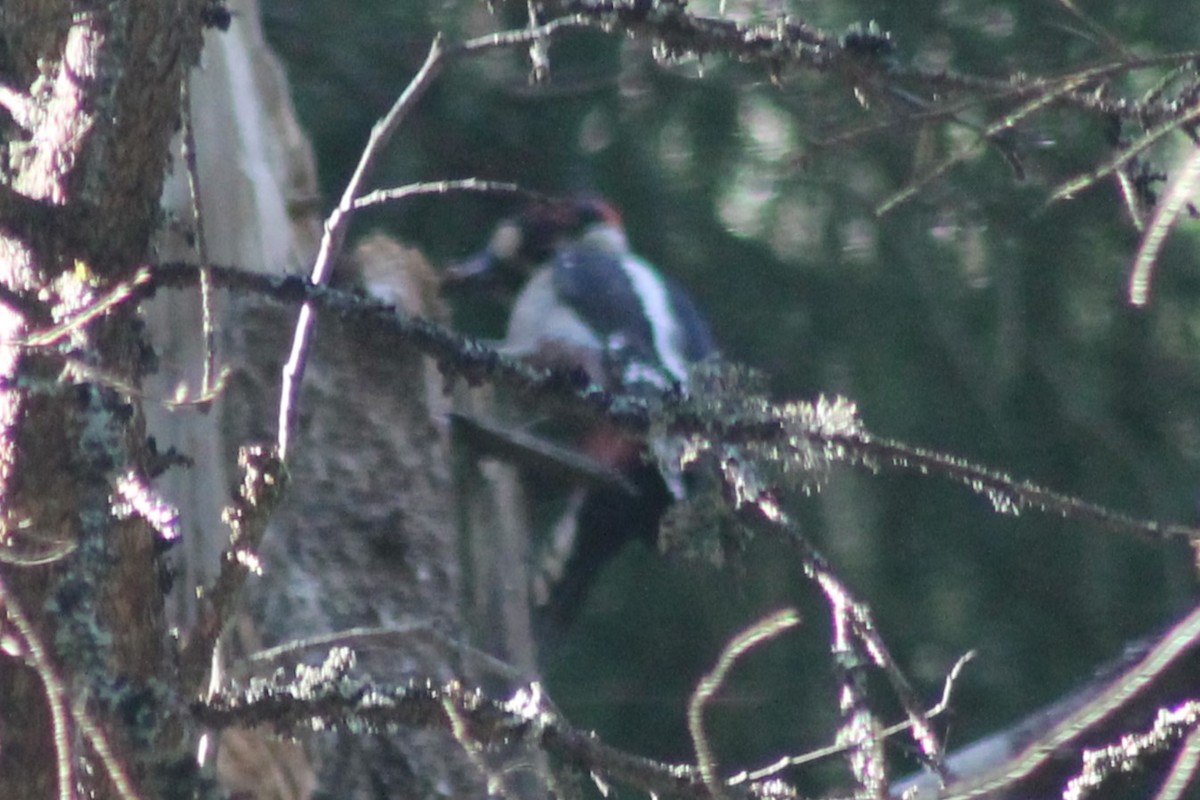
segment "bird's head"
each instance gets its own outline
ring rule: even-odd
[[[537,268],[547,263],[566,246],[583,243],[621,252],[628,249],[619,212],[605,200],[592,196],[545,199],[529,204],[519,214],[499,222],[483,251],[444,271],[442,281],[444,288],[453,289],[490,285],[514,289],[522,285]]]

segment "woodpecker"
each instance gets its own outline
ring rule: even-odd
[[[630,249],[618,211],[604,200],[588,196],[540,201],[527,206],[519,215],[499,223],[483,252],[445,273],[444,286],[460,287],[487,282],[518,289],[501,351],[540,365],[582,370],[591,382],[611,392],[648,396],[670,391],[686,393],[690,366],[716,353],[711,331],[689,294]],[[553,529],[540,585],[535,580],[535,592],[552,624],[566,625],[579,609],[592,579],[629,539],[641,539],[654,546],[660,517],[672,501],[683,498],[685,490],[680,474],[663,475],[645,456],[656,444],[637,441],[607,425],[584,432],[574,444],[591,459],[619,471],[637,495],[617,487],[575,491],[568,501],[568,511]]]
[[[688,293],[630,250],[619,214],[613,206],[598,198],[584,197],[537,202],[497,227],[483,253],[449,272],[445,280],[450,286],[488,279],[501,284],[523,284],[512,309],[503,348],[506,352],[544,365],[582,368],[593,382],[612,391],[628,392],[663,391],[676,387],[686,390],[688,367],[715,352],[710,330]]]

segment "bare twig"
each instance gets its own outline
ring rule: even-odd
[[[1194,781],[1200,768],[1200,727],[1196,727],[1188,734],[1175,759],[1154,800],[1182,800],[1189,787],[1195,788]]]
[[[0,549],[0,564],[10,564],[16,566],[39,566],[56,562],[78,549],[78,541],[57,539],[43,535],[33,530],[21,530],[18,534],[10,533]],[[23,549],[19,550],[16,546],[19,541]]]
[[[89,743],[96,753],[116,791],[118,797],[122,800],[138,800],[139,795],[135,789],[132,779],[112,748],[103,730],[97,722],[93,720],[78,699],[71,707],[71,715],[84,739]]]
[[[1126,169],[1117,169],[1114,174],[1122,200],[1129,214],[1131,223],[1136,231],[1143,233],[1145,229],[1145,218],[1142,195],[1138,188]],[[1142,242],[1146,241],[1145,235]]]
[[[355,210],[359,210],[384,203],[397,201],[420,195],[443,194],[459,191],[487,193],[503,193],[514,194],[531,199],[542,196],[510,182],[486,181],[473,178],[417,183],[389,189],[376,190],[355,199],[352,206]]]
[[[692,767],[664,764],[610,747],[589,731],[575,730],[558,715],[545,710],[545,702],[498,702],[477,691],[454,682],[440,687],[421,682],[398,688],[365,683],[343,676],[321,680],[312,679],[310,670],[302,686],[277,679],[259,683],[242,693],[217,695],[211,702],[193,704],[193,713],[202,724],[214,727],[267,725],[284,734],[310,729],[315,719],[330,727],[353,727],[356,731],[383,730],[392,725],[445,730],[457,724],[462,735],[482,747],[524,741],[575,769],[598,775],[607,782],[623,783],[654,795],[692,800],[712,800],[699,771]],[[755,796],[749,786],[728,790],[731,800],[750,800]],[[447,703],[454,711],[454,721],[447,713]]]
[[[373,126],[367,143],[337,205],[325,222],[323,235],[309,281],[319,287],[327,282],[337,257],[342,250],[349,223],[364,185],[374,171],[377,161],[398,127],[432,83],[450,57],[532,42],[549,36],[561,29],[582,24],[577,17],[564,17],[535,28],[487,35],[455,45],[446,45],[440,36],[434,38],[424,63],[387,113]],[[298,402],[314,321],[314,307],[307,301],[301,308],[296,324],[289,356],[283,368],[278,418],[277,447],[280,460],[286,462],[291,435],[298,409]]]
[[[1192,122],[1200,120],[1200,103],[1181,115],[1168,120],[1151,129],[1129,147],[1124,148],[1104,163],[1090,171],[1065,181],[1053,190],[1047,204],[1070,198],[1093,184],[1100,179],[1123,167],[1132,157],[1152,146],[1169,134]]]
[[[1030,775],[1075,740],[1123,707],[1200,641],[1200,607],[1197,607],[1161,637],[1156,645],[1132,667],[1109,685],[1095,698],[1063,719],[1045,734],[1026,744],[1023,750],[992,773],[947,788],[943,800],[971,800],[993,796]]]
[[[834,645],[835,655],[852,655],[853,641],[886,676],[911,725],[913,738],[927,763],[943,781],[948,778],[941,744],[929,723],[927,713],[921,710],[914,691],[892,656],[879,633],[868,607],[853,596],[836,575],[824,557],[811,546],[796,523],[783,509],[776,498],[768,491],[760,490],[756,495],[743,497],[738,509],[746,520],[752,524],[769,526],[773,531],[783,534],[799,553],[805,573],[822,589],[834,613],[835,640]],[[882,738],[878,733],[858,730],[863,737],[858,744],[876,751]],[[865,787],[876,795],[886,788],[872,783]],[[872,760],[871,770],[882,769],[882,761]],[[736,494],[744,489],[734,489]],[[848,714],[854,710],[844,709]]]
[[[791,608],[785,608],[770,614],[739,633],[726,645],[713,669],[703,677],[690,698],[687,714],[687,724],[696,754],[698,766],[703,779],[715,799],[723,797],[721,783],[717,774],[717,766],[703,726],[703,712],[706,705],[721,687],[729,671],[740,658],[759,645],[777,636],[800,623],[799,613]]]
[[[1119,57],[1127,59],[1134,57],[1134,53],[1117,37],[1110,32],[1093,17],[1080,9],[1073,0],[1057,0],[1058,3],[1079,20],[1096,36],[1103,40],[1107,46],[1115,52]]]
[[[233,504],[224,511],[223,519],[231,527],[230,542],[223,555],[220,571],[212,586],[200,593],[200,618],[182,645],[180,650],[181,680],[185,696],[197,696],[205,684],[205,676],[210,670],[214,649],[237,604],[247,576],[258,568],[257,551],[269,519],[281,494],[286,473],[283,465],[270,449],[262,447],[244,447],[239,453],[239,465],[243,471],[243,479]]]
[[[1200,51],[1187,51],[1139,57],[1135,55],[1057,76],[1029,77],[1016,75],[997,78],[926,69],[875,57],[870,51],[860,52],[838,37],[794,17],[782,18],[774,25],[746,24],[719,17],[705,17],[689,13],[683,3],[660,0],[656,2],[623,2],[619,0],[560,0],[556,7],[581,19],[582,23],[656,41],[662,55],[719,55],[758,65],[778,75],[785,67],[822,71],[842,70],[855,86],[864,83],[880,86],[919,85],[932,94],[945,95],[949,90],[980,95],[983,100],[1017,99],[1054,93],[1056,103],[1137,120],[1148,118],[1149,106],[1107,99],[1082,89],[1058,91],[1065,82],[1083,87],[1116,74],[1155,67],[1185,65],[1200,57]],[[1164,104],[1149,115],[1177,119],[1179,110]]]
[[[796,767],[843,753],[848,749],[848,744],[838,742],[822,748],[797,755],[784,757],[764,767],[755,770],[742,772],[730,777],[726,783],[736,785],[749,781],[762,781],[773,777],[785,769]],[[932,719],[945,712],[949,707],[953,688],[966,664],[975,657],[975,651],[968,651],[955,662],[945,679],[942,696],[938,703],[925,713],[925,718]],[[910,719],[884,728],[880,735],[886,738],[910,729],[912,725]]]
[[[47,330],[29,335],[15,343],[29,347],[46,347],[56,343],[72,332],[82,327],[133,296],[136,290],[150,281],[151,276],[149,268],[141,267],[130,280],[120,282],[90,304],[61,323]]]
[[[444,50],[441,37],[436,37],[432,43],[424,64],[384,117],[373,126],[368,142],[338,204],[324,224],[324,232],[310,278],[312,285],[323,285],[328,281],[336,257],[340,254],[354,206],[363,184],[373,170],[376,162],[401,122],[436,77],[442,66]],[[286,463],[291,433],[298,410],[299,391],[303,376],[314,319],[314,306],[307,301],[302,307],[296,324],[290,354],[283,368],[277,436],[278,459]]]
[[[1142,237],[1130,274],[1128,294],[1130,303],[1135,306],[1143,306],[1148,303],[1151,275],[1161,249],[1178,216],[1186,206],[1200,180],[1200,148],[1193,150],[1182,167],[1173,177],[1165,196],[1157,205]]]
[[[858,796],[882,800],[887,792],[888,780],[881,727],[868,702],[865,673],[866,662],[858,654],[868,652],[876,665],[888,669],[888,661],[872,652],[879,652],[860,636],[856,620],[869,621],[869,608],[854,599],[831,571],[813,574],[829,602],[833,625],[831,652],[838,683],[838,705],[842,715],[842,723],[836,738],[847,745],[847,761],[851,772],[859,787]],[[933,764],[940,753],[940,745],[929,748],[918,735],[914,737],[926,752],[931,750],[936,755],[927,759]],[[910,714],[914,732],[919,733],[919,724],[923,722],[922,714]]]
[[[922,188],[974,153],[978,143],[988,141],[1005,131],[1011,130],[1017,123],[1050,106],[1062,97],[1073,91],[1086,82],[1084,78],[1077,78],[1064,81],[1062,85],[1039,94],[1016,110],[1009,112],[980,132],[975,145],[964,148],[926,170],[907,185],[877,206],[875,212],[877,216],[883,216],[900,204],[914,196]]]
[[[214,281],[230,289],[255,293],[283,302],[304,302],[336,313],[368,320],[401,336],[418,349],[438,361],[443,370],[472,382],[488,381],[512,386],[568,411],[609,422],[635,435],[647,434],[657,414],[669,433],[739,444],[762,442],[781,446],[781,454],[809,448],[829,461],[935,475],[960,483],[989,500],[996,511],[1013,515],[1029,508],[1161,541],[1176,539],[1200,542],[1200,528],[1137,518],[973,464],[961,458],[873,435],[864,429],[831,429],[807,420],[801,412],[819,407],[819,403],[764,403],[761,411],[728,416],[696,405],[697,401],[668,396],[654,401],[612,394],[582,385],[569,373],[532,367],[521,359],[511,358],[482,343],[464,337],[428,319],[411,316],[388,305],[353,294],[310,284],[298,278],[279,278],[212,265]],[[156,266],[150,287],[192,285],[197,280],[195,265],[173,264]]]
[[[529,47],[529,58],[531,66],[530,81],[535,84],[541,84],[548,80],[550,75],[549,44],[546,36],[533,39]],[[537,29],[539,25],[539,3],[535,0],[527,0],[527,11],[530,29]]]
[[[43,684],[51,713],[60,800],[69,800],[75,796],[74,759],[71,749],[71,734],[67,721],[68,716],[97,755],[120,800],[137,800],[138,795],[124,766],[113,751],[102,729],[89,715],[82,703],[70,703],[68,689],[57,675],[46,649],[28,617],[0,578],[0,609],[13,625],[20,637],[21,655],[25,656]]]
[[[954,90],[970,93],[982,93],[981,99],[990,100],[1039,96],[1065,83],[1073,83],[1082,88],[1057,95],[1060,103],[1087,110],[1113,114],[1124,119],[1141,119],[1149,109],[1117,99],[1105,99],[1085,90],[1087,86],[1122,73],[1158,67],[1187,65],[1200,57],[1200,51],[1190,50],[1150,56],[1127,58],[1053,76],[1041,77],[1014,76],[1004,79],[971,76],[942,70],[934,71],[911,67],[896,69],[892,74],[896,80],[911,79],[931,89]],[[1164,118],[1179,117],[1180,109],[1171,110],[1165,106],[1157,110],[1163,112]]]
[[[181,384],[170,398],[152,395],[142,391],[127,378],[110,371],[102,369],[61,352],[48,351],[47,356],[61,360],[62,366],[60,381],[82,383],[87,382],[102,386],[131,399],[139,399],[147,402],[158,403],[171,410],[190,407],[205,406],[221,394],[232,371],[229,366],[223,366],[217,375],[210,392],[198,395],[188,395],[186,386]]]
[[[519,29],[488,34],[468,40],[457,45],[449,45],[447,56],[454,56],[498,48],[526,45],[553,35],[565,28],[596,27],[598,23],[582,14],[569,14],[557,18],[537,27]]]
[[[836,38],[798,19],[780,19],[776,25],[748,25],[717,17],[705,17],[687,12],[682,2],[648,2],[630,3],[619,0],[565,0],[558,5],[564,12],[578,15],[591,24],[609,30],[617,30],[634,36],[655,39],[665,56],[689,54],[726,56],[775,70],[788,65],[798,65],[827,69],[843,51]]]
[[[67,722],[69,702],[66,689],[58,678],[35,630],[0,577],[0,609],[12,624],[20,638],[21,652],[8,655],[24,655],[42,682],[50,711],[53,730],[52,737],[54,743],[58,785],[58,797],[62,800],[71,800],[75,795],[75,783],[73,766],[74,756],[71,750],[71,736]]]
[[[441,633],[431,623],[423,621],[382,627],[356,627],[290,641],[252,654],[245,659],[246,664],[270,663],[290,655],[298,655],[315,648],[338,646],[364,648],[375,646],[383,648],[401,645],[417,637],[426,636],[433,639],[446,649],[480,662],[493,673],[510,680],[527,681],[531,676],[523,673],[515,667],[471,645]]]
[[[486,779],[487,796],[497,796],[506,800],[514,800],[517,796],[509,786],[502,771],[491,768],[483,757],[481,744],[473,738],[468,722],[449,695],[444,695],[441,699],[441,704],[446,717],[451,735],[462,748],[468,760]]]
[[[1069,781],[1063,792],[1063,800],[1082,800],[1115,774],[1131,772],[1140,768],[1147,757],[1200,729],[1200,701],[1189,701],[1171,709],[1160,709],[1149,729],[1140,733],[1123,733],[1118,742],[1097,748],[1086,748],[1082,755],[1083,764],[1079,775]]]

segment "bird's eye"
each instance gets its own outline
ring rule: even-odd
[[[493,257],[501,261],[510,261],[516,258],[522,245],[522,234],[516,223],[507,222],[500,225],[494,233],[488,248]]]

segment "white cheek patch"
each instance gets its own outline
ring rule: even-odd
[[[502,261],[511,261],[518,255],[522,242],[522,235],[518,226],[514,223],[510,222],[501,225],[497,228],[487,249],[493,257]]]

